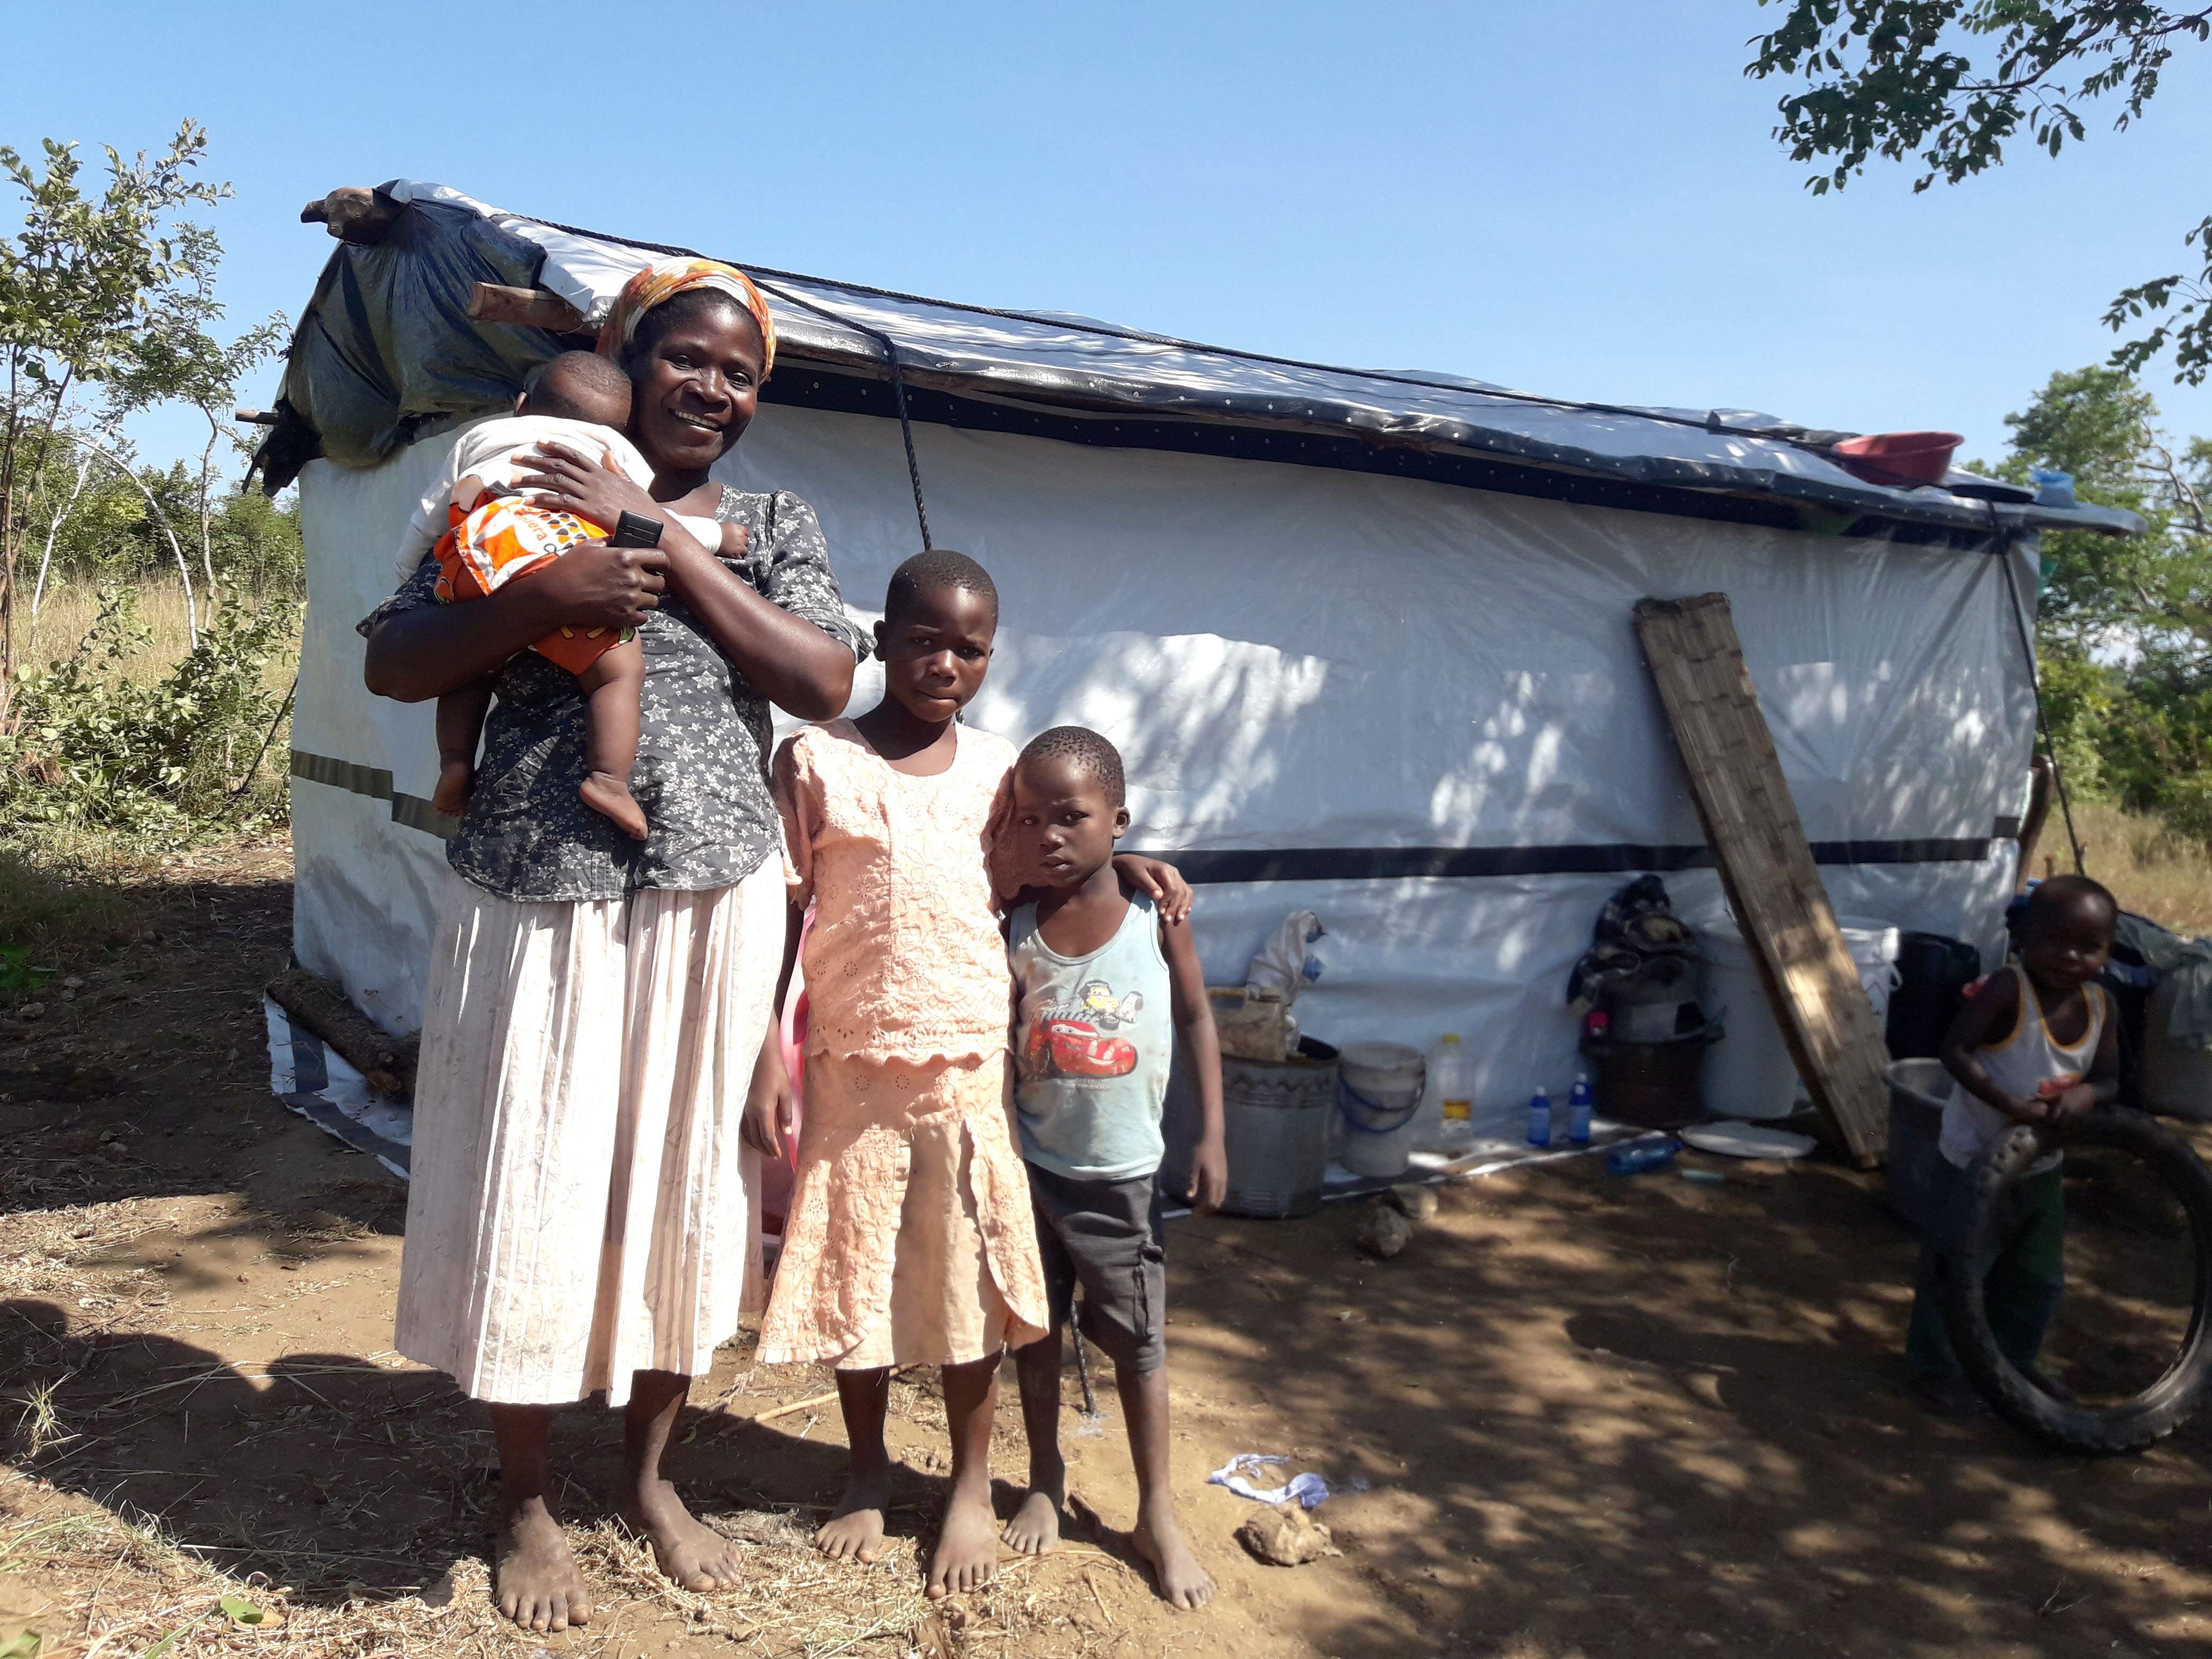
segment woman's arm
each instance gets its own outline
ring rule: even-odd
[[[538,572],[466,605],[426,605],[387,615],[369,636],[364,666],[364,683],[373,694],[407,702],[427,701],[473,683],[559,627],[635,627],[658,604],[669,561],[658,549],[613,549],[596,543],[578,548]]]
[[[609,527],[627,510],[664,525],[660,546],[671,588],[684,599],[715,643],[756,688],[775,703],[804,720],[833,719],[849,700],[856,661],[851,649],[805,619],[787,611],[752,587],[672,520],[670,510],[624,476],[589,464],[568,452],[544,447],[533,471],[518,471],[515,483],[554,506]]]

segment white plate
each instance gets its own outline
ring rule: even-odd
[[[1818,1144],[1813,1138],[1770,1127],[1732,1121],[1683,1129],[1679,1132],[1681,1139],[1692,1147],[1711,1153],[1746,1158],[1799,1158],[1813,1152]]]

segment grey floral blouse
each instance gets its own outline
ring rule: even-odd
[[[532,651],[520,652],[498,671],[471,805],[447,850],[452,868],[478,887],[517,902],[568,902],[617,898],[637,887],[699,891],[738,883],[780,849],[781,826],[766,774],[771,736],[769,707],[680,599],[668,592],[638,632],[646,656],[641,741],[631,789],[650,823],[647,840],[636,843],[578,797],[586,772],[584,702],[574,676]],[[769,600],[866,656],[868,639],[846,613],[813,509],[789,493],[743,493],[726,486],[714,517],[746,526],[747,555],[722,562]],[[437,565],[428,559],[413,577],[357,627],[365,638],[387,616],[434,604]]]

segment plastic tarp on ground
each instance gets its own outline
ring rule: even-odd
[[[1578,506],[1382,476],[924,427],[915,430],[938,540],[981,558],[1004,596],[999,651],[971,720],[1016,740],[1063,720],[1093,725],[1120,744],[1128,763],[1135,846],[1191,854],[1193,868],[1232,877],[1266,862],[1313,879],[1206,881],[1195,927],[1210,980],[1235,983],[1260,939],[1293,908],[1321,914],[1326,975],[1299,1004],[1305,1029],[1335,1041],[1463,1035],[1489,1102],[1564,1083],[1575,1068],[1563,989],[1601,899],[1648,855],[1664,867],[1703,839],[1629,623],[1638,597],[1725,591],[1809,837],[1907,861],[1832,864],[1823,870],[1839,909],[1967,939],[1996,960],[2014,850],[1991,831],[2018,808],[2033,715],[2016,618],[1997,556]],[[442,845],[425,829],[434,759],[429,712],[369,697],[353,623],[386,595],[398,531],[452,438],[422,441],[371,471],[313,462],[301,478],[312,596],[295,730],[297,952],[395,1030],[415,1025]],[[897,424],[861,416],[768,405],[721,471],[738,487],[791,489],[816,506],[852,608],[868,616],[915,537]],[[1719,902],[1711,869],[1669,869],[1678,908],[1692,918]],[[2012,554],[2021,592],[2034,592],[2033,538]],[[1391,871],[1468,866],[1518,872],[1412,877]],[[880,682],[864,669],[853,706],[869,707]]]

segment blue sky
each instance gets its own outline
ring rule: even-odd
[[[621,5],[160,6],[96,3],[13,9],[0,140],[27,150],[46,135],[129,149],[158,145],[185,113],[210,127],[214,173],[238,187],[214,219],[229,250],[222,292],[237,319],[300,308],[332,245],[296,210],[331,186],[408,176],[442,181],[517,211],[761,264],[957,299],[1074,312],[1226,344],[1347,364],[1449,370],[1570,398],[1756,409],[1818,426],[1961,430],[1967,456],[2002,448],[2002,422],[2053,370],[2100,360],[2112,343],[2096,319],[2118,287],[2183,265],[2180,234],[2205,212],[2202,161],[2212,149],[2212,50],[2185,53],[2145,119],[2124,135],[2102,122],[2055,162],[2024,147],[1996,175],[1914,197],[1909,171],[1892,166],[1818,199],[1769,136],[1778,87],[1744,80],[1745,40],[1778,15],[1748,0],[1577,0],[1374,7],[1271,4]],[[2170,429],[2212,434],[2212,392],[2179,389],[2153,371]],[[136,434],[149,456],[183,448],[189,427],[155,420]]]

